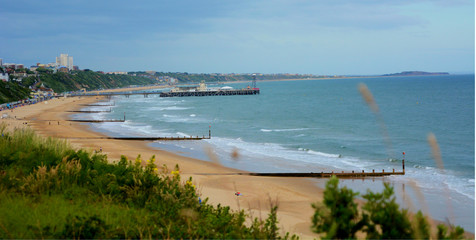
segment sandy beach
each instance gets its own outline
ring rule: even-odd
[[[171,170],[178,164],[184,181],[191,176],[200,194],[202,199],[209,198],[208,203],[215,205],[219,204],[228,206],[236,210],[245,210],[250,216],[264,219],[269,214],[270,202],[278,203],[278,216],[280,231],[298,235],[301,239],[309,239],[317,237],[310,229],[312,216],[314,212],[311,203],[323,201],[323,190],[316,186],[315,180],[300,178],[286,178],[227,175],[219,175],[225,173],[235,173],[241,171],[221,166],[218,161],[214,162],[207,162],[178,155],[178,154],[149,147],[147,141],[133,141],[102,139],[91,140],[86,138],[102,137],[106,135],[92,131],[87,124],[68,121],[71,113],[66,111],[80,110],[86,104],[102,101],[101,97],[73,97],[71,98],[59,98],[36,104],[25,106],[12,110],[0,112],[0,122],[6,122],[9,128],[22,127],[30,127],[41,135],[67,139],[74,148],[84,148],[94,152],[102,149],[103,154],[107,154],[109,163],[117,162],[123,154],[129,159],[133,160],[140,154],[144,164],[155,154],[157,166],[161,167],[165,164]],[[474,234],[468,233],[467,237],[474,238]],[[234,192],[240,192],[242,196],[236,196]],[[321,179],[323,183],[328,179]]]
[[[180,167],[182,178],[187,180],[191,175],[194,183],[204,199],[209,198],[208,203],[226,205],[236,210],[243,209],[253,217],[266,218],[269,212],[270,201],[279,203],[278,214],[279,226],[281,231],[296,234],[302,238],[307,239],[317,237],[310,230],[312,211],[311,203],[322,200],[322,190],[315,186],[313,182],[307,179],[289,178],[274,178],[228,175],[200,175],[196,173],[235,173],[240,171],[222,166],[218,163],[206,162],[199,160],[185,157],[169,152],[159,150],[148,147],[146,141],[132,141],[97,139],[73,139],[78,138],[99,137],[104,135],[91,131],[87,125],[68,121],[70,113],[66,111],[79,110],[84,105],[102,100],[96,97],[71,98],[59,98],[36,104],[17,108],[13,110],[0,112],[9,116],[0,121],[8,123],[9,128],[20,127],[31,127],[40,135],[67,139],[76,148],[85,148],[92,151],[101,149],[108,157],[108,161],[117,162],[123,154],[129,159],[134,159],[140,154],[144,165],[146,160],[155,155],[157,166],[165,165],[172,170],[177,163]],[[240,192],[242,196],[236,196],[234,192]]]

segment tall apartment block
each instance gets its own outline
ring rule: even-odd
[[[69,70],[73,70],[73,58],[72,56],[68,56],[68,54],[60,54],[60,56],[58,57],[56,57],[56,63],[57,67],[64,66],[68,68]]]

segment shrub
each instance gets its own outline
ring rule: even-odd
[[[384,189],[382,193],[374,193],[368,190],[366,194],[362,196],[367,202],[362,206],[360,215],[354,199],[359,194],[353,192],[345,187],[341,188],[338,187],[338,179],[334,176],[327,182],[324,194],[324,199],[323,204],[312,204],[315,211],[312,221],[311,229],[316,233],[325,234],[324,238],[344,239],[355,238],[355,234],[359,231],[366,233],[366,237],[372,239],[426,239],[430,238],[430,228],[426,219],[420,211],[413,217],[413,225],[410,220],[406,209],[401,209],[395,201],[393,189],[388,183],[384,183]],[[456,239],[463,238],[464,228],[451,226],[450,233],[445,225],[439,224],[438,229],[437,239]]]
[[[359,195],[346,187],[339,189],[338,186],[338,179],[334,176],[327,182],[325,191],[324,192],[324,199],[323,204],[313,204],[312,207],[316,210],[312,218],[312,230],[317,233],[326,233],[325,238],[332,239],[342,239],[355,238],[355,233],[362,227],[363,221],[359,219],[357,205],[354,201],[354,197]]]
[[[235,212],[228,207],[208,205],[207,200],[200,202],[191,178],[182,183],[177,165],[172,174],[164,166],[164,171],[157,171],[155,155],[147,161],[147,165],[143,167],[140,156],[133,163],[123,156],[118,164],[107,163],[107,156],[71,148],[66,142],[50,138],[40,138],[29,129],[19,129],[9,132],[0,126],[2,133],[0,140],[0,203],[0,217],[0,238],[277,238],[282,238],[278,233],[277,207],[273,207],[267,220],[251,219],[251,226],[245,226],[246,215],[243,211]],[[283,238],[290,238],[288,233]]]

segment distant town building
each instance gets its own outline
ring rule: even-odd
[[[168,82],[170,84],[174,84],[178,82],[178,80],[169,76],[161,76],[157,77],[157,80],[163,82]]]
[[[67,68],[68,67],[62,66],[58,68],[58,72],[68,73],[69,71],[69,69]]]
[[[60,56],[58,57],[56,57],[56,65],[57,67],[62,66],[64,66],[68,68],[68,70],[73,70],[73,58],[72,56],[68,56],[68,54],[60,54]]]
[[[16,69],[20,69],[24,68],[24,65],[22,64],[9,63],[5,63],[2,65],[6,68]]]
[[[31,88],[31,90],[32,88],[31,97],[36,99],[38,98],[42,98],[54,96],[55,93],[54,92],[51,88],[46,88],[42,82],[40,86],[41,87],[35,87]]]
[[[128,73],[129,72],[117,71],[115,72],[108,72],[105,74],[109,74],[122,75],[127,75]]]
[[[3,59],[0,58],[0,66],[3,66]]]
[[[6,73],[3,72],[1,73],[0,74],[0,80],[6,82],[10,81],[9,80],[9,76],[8,73],[4,72]]]

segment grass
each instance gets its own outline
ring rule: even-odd
[[[140,156],[133,162],[123,156],[117,165],[108,163],[106,155],[96,154],[82,150],[74,150],[65,141],[37,136],[31,129],[17,129],[9,133],[4,126],[0,126],[1,135],[0,142],[0,217],[0,238],[288,238],[289,234],[282,237],[278,234],[276,211],[272,212],[267,220],[251,219],[249,226],[244,224],[248,217],[243,211],[235,212],[224,206],[214,206],[207,204],[207,200],[200,202],[191,179],[183,181],[178,173],[178,166],[171,172],[165,168],[162,172],[155,166],[155,156],[148,160],[147,166],[142,166]]]

